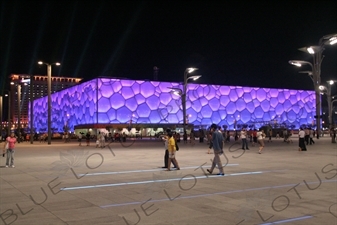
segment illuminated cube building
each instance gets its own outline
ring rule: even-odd
[[[180,96],[172,94],[170,88],[183,88],[182,84],[166,82],[102,78],[97,78],[52,94],[52,131],[62,132],[66,124],[72,132],[76,128],[98,128],[135,127],[139,125],[151,127],[164,127],[168,125],[178,125],[183,123],[183,115]],[[266,124],[283,124],[295,128],[313,123],[315,112],[315,91],[231,86],[211,85],[190,83],[187,87],[186,113],[189,125],[193,125],[197,128],[206,127],[214,123],[232,130],[240,124],[254,124],[256,128]],[[39,132],[45,132],[47,128],[47,96],[34,101],[34,128]]]

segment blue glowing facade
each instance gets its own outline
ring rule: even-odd
[[[52,94],[52,122],[51,126],[53,130],[61,132],[66,124],[72,131],[76,125],[93,124],[129,124],[131,120],[133,124],[182,124],[183,120],[181,97],[171,93],[171,87],[183,89],[182,84],[177,83],[150,81],[98,78]],[[220,125],[227,125],[229,129],[234,129],[236,125],[270,121],[270,123],[286,124],[297,128],[303,124],[312,124],[315,113],[315,95],[314,91],[246,87],[211,85],[190,83],[187,87],[187,99],[186,106],[189,123],[196,125],[209,125],[213,123]],[[37,132],[43,132],[47,130],[47,96],[34,101],[34,127]]]

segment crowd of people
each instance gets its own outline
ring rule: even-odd
[[[294,134],[293,130],[284,129],[281,134],[278,130],[275,136],[270,128],[266,133],[263,129],[254,129],[248,130],[242,127],[241,131],[235,131],[232,135],[235,141],[241,141],[242,145],[242,150],[250,150],[249,145],[253,146],[258,145],[259,147],[258,153],[261,155],[265,145],[264,141],[267,136],[268,138],[268,142],[272,142],[272,137],[279,139],[283,138],[283,141],[287,143],[293,143],[292,138]],[[207,132],[208,148],[207,154],[211,154],[212,148],[213,150],[214,158],[212,162],[212,167],[207,170],[211,175],[215,167],[218,166],[219,170],[218,175],[224,175],[220,157],[223,152],[223,147],[225,143],[231,141],[231,135],[229,131],[223,131],[220,126],[212,124],[208,133]],[[167,129],[165,135],[160,136],[164,142],[165,151],[163,168],[166,168],[169,172],[171,169],[171,163],[178,171],[180,168],[176,156],[177,149],[179,151],[178,143],[180,143],[181,138],[179,133]],[[107,142],[125,142],[127,137],[125,133],[120,134],[116,132],[113,136],[110,132],[106,134],[100,132],[94,136],[89,132],[85,134],[81,132],[77,135],[79,146],[82,146],[82,140],[86,140],[86,145],[89,146],[92,139],[96,140],[96,148],[104,148]],[[316,134],[314,129],[306,128],[301,127],[298,133],[298,151],[307,151],[307,145],[311,145],[315,144],[314,138]],[[18,140],[14,132],[10,136],[6,137],[3,148],[3,158],[6,154],[6,167],[14,167],[14,152],[15,145]],[[186,131],[183,136],[183,143],[185,144],[190,143],[193,147],[195,143],[195,136],[193,132],[190,133],[188,137]],[[332,138],[332,143],[336,143],[336,129],[331,129],[330,134]],[[39,141],[46,140],[47,136],[48,135],[42,134]]]
[[[255,146],[256,143],[259,147],[258,154],[262,154],[265,145],[264,141],[268,136],[268,142],[272,142],[272,138],[279,139],[283,138],[283,141],[287,143],[293,143],[294,132],[293,130],[283,129],[280,134],[280,131],[273,135],[273,129],[268,129],[266,133],[264,129],[254,129],[248,130],[244,128],[240,131],[234,131],[233,137],[236,142],[241,140],[242,146],[242,150],[250,150],[249,145],[249,141],[251,144],[251,146]],[[231,138],[229,131],[222,131],[220,127],[215,124],[212,124],[209,131],[207,135],[208,143],[208,149],[207,153],[210,154],[213,148],[214,159],[213,159],[211,168],[207,170],[211,175],[217,165],[219,172],[217,175],[223,176],[224,174],[220,157],[223,153],[223,147],[226,142],[230,142]],[[163,136],[163,140],[165,141],[165,149],[164,164],[163,168],[170,170],[171,161],[175,168],[179,168],[178,164],[176,160],[176,152],[174,143],[171,141],[180,142],[180,136],[175,136],[169,129],[167,132],[167,136]],[[299,151],[307,151],[306,146],[315,144],[314,138],[315,136],[315,131],[310,128],[305,128],[301,127],[298,133],[298,137]],[[331,133],[332,140],[336,140],[336,131],[334,128]],[[186,132],[183,138],[184,143],[188,143],[187,135]],[[190,143],[192,143],[194,139],[194,135],[190,135]]]

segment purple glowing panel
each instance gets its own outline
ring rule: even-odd
[[[116,111],[116,115],[117,115],[116,119],[121,123],[128,123],[129,121],[134,119],[135,113],[134,113],[131,111],[126,107],[122,107],[117,110]],[[109,123],[108,121],[107,123]]]
[[[146,98],[150,97],[150,96],[154,95],[155,91],[155,88],[152,83],[148,82],[143,82],[140,87],[140,91],[141,95],[145,97]]]
[[[122,94],[118,93],[113,93],[113,94],[109,96],[109,100],[110,99],[108,104],[109,108],[119,109],[120,108],[125,105],[126,100]],[[106,103],[102,102],[102,98],[100,99],[99,100],[99,108],[105,107],[104,104]]]
[[[113,123],[127,124],[131,121],[135,123],[149,123],[162,124],[183,122],[183,117],[181,96],[173,95],[170,88],[178,88],[182,90],[183,86],[178,83],[98,78],[52,94],[52,130],[62,132],[66,124],[72,131],[75,125]],[[312,124],[315,113],[315,95],[312,91],[243,87],[197,84],[192,83],[187,85],[186,108],[188,122],[197,126],[202,125],[209,126],[212,122],[221,125],[227,125],[230,130],[239,124],[254,124],[260,126],[266,122],[281,123],[298,127],[303,124]],[[34,100],[34,128],[39,132],[47,132],[47,97]]]

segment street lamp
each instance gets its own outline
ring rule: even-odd
[[[332,99],[331,104],[331,112],[332,118],[333,116],[332,112],[334,108],[333,105],[336,101],[337,103],[337,95],[333,96],[330,98]],[[334,120],[333,123],[335,126]],[[332,119],[333,121],[333,118]]]
[[[48,120],[47,124],[48,128],[48,145],[52,144],[51,143],[51,109],[51,66],[53,65],[60,66],[61,64],[57,62],[56,63],[48,64],[50,63],[45,63],[41,61],[39,61],[38,64],[40,65],[44,64],[47,65],[47,79],[48,103]]]
[[[18,139],[18,143],[22,142],[21,141],[21,83],[18,83],[16,84],[17,88],[18,109],[17,122]],[[15,85],[15,83],[13,82],[9,83],[12,85]]]
[[[30,143],[33,144],[34,137],[33,120],[34,116],[33,115],[33,80],[34,78],[32,74],[30,76]]]
[[[183,90],[182,90],[178,88],[169,88],[171,89],[173,94],[175,94],[181,96],[182,101],[183,119],[183,132],[185,136],[186,130],[187,119],[186,112],[186,100],[187,88],[188,80],[194,80],[194,81],[200,78],[202,76],[200,75],[195,75],[189,76],[187,75],[191,73],[194,71],[198,70],[198,68],[186,68],[184,75]]]
[[[336,101],[337,103],[337,95],[333,96],[330,98],[332,99],[331,104],[331,112],[330,110],[331,114],[331,120],[333,121],[333,116],[332,112],[334,108],[333,105]],[[332,135],[332,143],[336,143],[336,141],[333,136],[333,133]],[[334,126],[333,124],[332,129],[335,129],[335,123],[333,122]]]
[[[295,60],[291,60],[290,59],[289,64],[299,67],[300,67],[303,65],[308,65],[310,66],[312,70],[310,71],[301,71],[298,73],[307,73],[312,80],[313,82],[315,92],[316,110],[316,117],[315,115],[316,121],[317,135],[317,139],[319,139],[320,130],[321,122],[320,124],[321,110],[321,102],[319,86],[320,86],[320,77],[317,77],[317,73],[314,72],[314,68],[313,64],[307,61]]]
[[[330,80],[326,82],[329,84],[327,87],[322,85],[320,86],[319,87],[320,90],[327,95],[328,109],[329,127],[331,131],[333,129],[332,114],[332,108],[334,100],[332,100],[331,91],[331,87],[335,82],[336,84],[336,80]],[[332,143],[335,143],[335,141],[333,137],[332,138]]]
[[[22,82],[25,86],[29,84],[30,85],[29,89],[30,97],[29,96],[30,100],[30,143],[33,144],[34,135],[32,134],[34,133],[33,126],[33,75],[31,74],[29,79],[24,79],[20,80],[21,84]]]
[[[3,132],[2,131],[3,127],[2,122],[3,124],[3,117],[2,119],[3,115],[2,113],[3,109],[3,98],[1,94],[0,97],[0,143],[1,143],[3,138],[2,137]]]
[[[330,129],[331,129],[333,125],[332,120],[332,103],[333,99],[332,101],[331,91],[332,85],[336,83],[337,81],[335,80],[330,80],[326,82],[328,83],[327,87],[325,86],[320,86],[320,90],[327,94],[327,98],[328,106],[329,116],[328,114]]]
[[[5,97],[8,97],[8,121],[7,126],[8,124],[7,131],[7,136],[9,136],[11,131],[11,108],[10,110],[11,106],[11,94],[9,90],[7,92],[9,93],[5,94]]]
[[[300,66],[303,64],[307,64],[311,66],[312,70],[312,79],[314,83],[315,92],[316,96],[316,115],[317,135],[317,139],[318,139],[321,132],[321,117],[320,113],[321,109],[320,94],[319,88],[321,80],[321,64],[323,59],[322,54],[324,50],[324,46],[328,44],[333,45],[337,43],[337,34],[330,34],[322,37],[319,41],[319,45],[317,46],[311,46],[298,49],[313,55],[313,62],[312,64],[306,61],[292,60],[288,62],[293,65]]]

